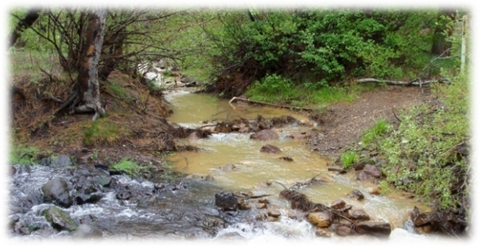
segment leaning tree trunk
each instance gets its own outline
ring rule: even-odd
[[[20,37],[23,31],[28,28],[32,26],[33,24],[38,18],[43,7],[43,3],[44,2],[40,1],[33,4],[25,17],[21,20],[18,23],[14,30],[6,37],[2,41],[2,55],[10,49],[17,41]],[[14,94],[16,93],[20,95],[25,99],[25,95],[21,89],[17,87],[13,84],[8,81],[7,76],[5,72],[5,68],[3,65],[3,58],[2,60],[2,87]]]
[[[87,113],[94,112],[95,114],[92,120],[96,120],[99,117],[105,115],[105,109],[102,107],[100,99],[100,86],[98,78],[98,63],[101,53],[103,43],[104,33],[107,11],[104,9],[98,9],[89,13],[89,19],[88,26],[86,31],[81,60],[78,72],[77,85],[78,94],[80,101],[80,106],[75,108],[75,113]]]

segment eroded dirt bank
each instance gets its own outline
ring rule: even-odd
[[[312,139],[307,143],[313,150],[334,160],[338,157],[341,151],[349,144],[358,141],[361,133],[373,125],[377,120],[382,119],[392,122],[398,122],[395,116],[400,110],[409,108],[434,99],[433,98],[428,88],[423,88],[416,87],[394,86],[388,86],[386,87],[378,87],[370,91],[362,93],[359,99],[349,103],[345,102],[341,102],[330,105],[324,109],[321,113],[314,114],[310,117],[319,124],[318,131],[312,135]]]

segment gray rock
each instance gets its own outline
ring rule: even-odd
[[[50,223],[53,228],[59,231],[65,230],[69,231],[73,231],[77,229],[78,225],[75,222],[70,216],[70,215],[59,208],[55,206],[53,206],[43,211],[43,214],[46,220]]]
[[[238,207],[238,200],[233,193],[225,193],[222,192],[215,194],[215,205],[223,209],[224,210],[236,210]]]
[[[56,157],[57,158],[52,158],[51,165],[53,167],[65,167],[72,166],[72,163],[70,157],[66,155],[62,154],[61,154]]]
[[[222,246],[230,245],[237,246],[247,246],[248,244],[248,240],[237,232],[230,232],[219,236],[213,241],[213,245]]]
[[[103,233],[100,229],[93,225],[87,224],[80,224],[77,229],[74,231],[73,236],[74,239],[93,239],[102,238],[103,234]]]
[[[44,202],[51,202],[55,204],[63,207],[67,207],[67,208],[71,206],[73,202],[71,196],[70,196],[67,182],[64,179],[60,178],[55,178],[51,180],[50,180],[44,185],[41,188],[44,195]]]
[[[387,237],[390,235],[391,231],[391,226],[390,224],[385,222],[369,221],[361,221],[363,222],[358,222],[355,227],[356,232],[359,234],[366,234],[375,236],[380,237]]]

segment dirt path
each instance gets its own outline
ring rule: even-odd
[[[308,144],[313,150],[332,159],[336,159],[347,145],[358,140],[362,132],[372,126],[378,120],[383,118],[391,122],[397,120],[393,112],[398,115],[399,110],[409,108],[432,99],[429,88],[423,88],[423,94],[421,88],[417,87],[391,86],[376,88],[362,94],[359,99],[351,103],[341,102],[329,105],[323,113],[315,117],[319,125],[317,134],[312,134],[312,138]]]

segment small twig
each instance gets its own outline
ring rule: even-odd
[[[285,190],[289,190],[289,188],[288,188],[281,183],[277,181],[274,181],[277,183],[281,185]]]
[[[392,111],[396,119],[400,122],[402,122],[402,121],[397,115],[395,112],[395,111],[392,107]]]

